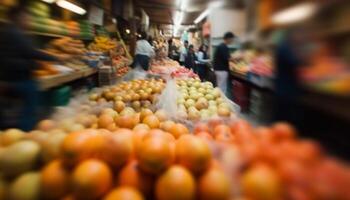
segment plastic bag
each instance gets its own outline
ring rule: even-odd
[[[142,79],[146,78],[148,74],[147,71],[146,71],[140,66],[138,66],[128,72],[122,79],[124,81],[128,81],[136,79]]]

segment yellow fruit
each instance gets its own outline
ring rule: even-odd
[[[38,159],[40,151],[40,147],[36,142],[30,141],[21,141],[9,146],[0,152],[0,170],[3,174],[3,175],[12,177],[33,169]]]
[[[9,196],[11,200],[35,200],[40,199],[40,173],[34,172],[30,172],[21,175],[18,177],[11,183],[9,192]]]
[[[0,146],[7,146],[12,144],[20,140],[24,137],[24,132],[18,129],[9,129],[0,134]]]

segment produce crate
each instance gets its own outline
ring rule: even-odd
[[[250,90],[249,86],[239,81],[235,80],[233,80],[232,83],[232,87],[233,101],[238,104],[241,108],[242,111],[248,111],[249,107],[249,102]]]
[[[274,88],[274,82],[273,78],[265,76],[263,76],[253,73],[249,72],[248,74],[247,72],[247,77],[250,82],[254,84],[263,88],[267,88],[272,89]]]
[[[101,87],[102,86],[111,85],[115,83],[116,81],[116,73],[114,68],[110,66],[104,66],[99,68],[98,75],[99,86]]]
[[[256,121],[264,122],[268,122],[272,120],[274,107],[273,104],[273,98],[270,94],[262,92],[258,90],[254,89],[251,90],[249,105],[250,103],[249,111],[251,116],[252,116],[258,120]]]

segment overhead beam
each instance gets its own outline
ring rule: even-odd
[[[146,1],[148,2],[141,1],[143,2],[138,2],[136,3],[136,7],[138,7],[154,9],[164,10],[165,9],[174,10],[178,10],[178,8],[176,6],[167,4],[162,4]]]

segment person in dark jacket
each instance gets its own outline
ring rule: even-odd
[[[228,45],[230,45],[233,41],[235,37],[235,36],[232,32],[228,32],[224,34],[224,42],[219,45],[216,49],[216,50],[214,54],[214,61],[213,59],[214,67],[218,86],[226,95],[227,91],[228,82],[229,74],[229,69],[230,51]]]
[[[198,52],[197,53],[197,72],[201,80],[205,80],[206,76],[206,72],[210,69],[207,68],[209,68],[208,63],[209,65],[210,61],[208,54],[208,50],[207,46],[203,44],[204,45],[201,45]]]
[[[26,4],[20,4],[8,11],[8,15],[9,23],[4,23],[0,24],[0,74],[1,90],[3,94],[0,95],[5,99],[5,95],[9,93],[13,94],[23,102],[23,108],[18,120],[17,128],[19,128],[27,131],[32,129],[35,126],[37,118],[38,96],[38,87],[32,75],[34,70],[38,67],[37,60],[50,61],[55,61],[55,58],[36,49],[23,32],[28,18],[28,14],[26,8]],[[6,125],[3,119],[0,119],[0,125],[3,129]]]
[[[197,71],[196,66],[196,62],[197,58],[195,54],[194,47],[193,45],[189,45],[188,51],[186,56],[185,59],[185,67],[189,69],[191,69],[195,72]]]

